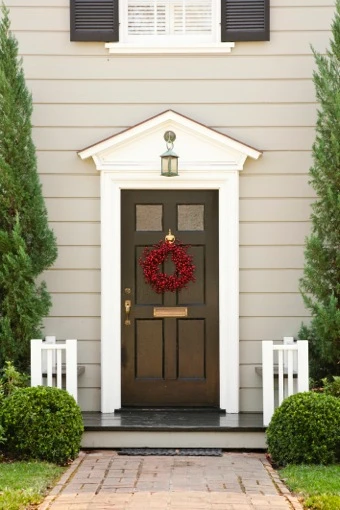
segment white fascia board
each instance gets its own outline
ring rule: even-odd
[[[117,172],[126,171],[128,174],[138,172],[152,172],[152,174],[156,173],[160,173],[160,163],[153,160],[148,162],[124,161],[119,161],[112,163],[113,162],[101,161],[99,157],[94,157],[97,171],[108,171]],[[243,164],[246,157],[242,158],[242,163],[233,161],[209,162],[194,161],[190,162],[180,162],[180,172],[190,173],[191,172],[197,173],[204,172],[221,172],[225,173],[227,171],[243,171]]]
[[[233,149],[250,157],[257,159],[261,156],[262,152],[259,151],[238,141],[233,139],[226,135],[204,125],[190,119],[182,116],[173,111],[169,110],[169,112],[164,113],[169,115],[168,119],[179,123],[182,127],[186,127],[190,132],[195,132],[205,138],[216,142],[229,148]]]
[[[161,125],[165,121],[169,119],[164,116],[169,112],[164,112],[164,113],[154,117],[134,126],[123,131],[111,137],[81,151],[77,153],[83,160],[94,155],[105,151],[111,148],[117,147],[118,145],[123,144],[127,142],[132,143],[133,139],[154,129]]]

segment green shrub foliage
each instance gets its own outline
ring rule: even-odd
[[[298,337],[309,340],[310,354],[310,376],[319,383],[322,378],[331,374],[340,376],[340,252],[339,248],[340,230],[340,82],[340,0],[336,0],[335,15],[332,25],[332,37],[329,50],[323,55],[314,51],[316,69],[313,75],[318,106],[316,136],[313,146],[313,165],[310,171],[310,182],[317,196],[312,208],[311,223],[311,233],[306,241],[304,273],[300,287],[305,304],[312,317],[309,325],[302,325]]]
[[[0,387],[1,393],[4,398],[9,396],[19,388],[27,387],[29,382],[29,378],[27,374],[21,373],[17,371],[12,362],[6,361],[4,368],[0,372]]]
[[[336,397],[340,398],[340,376],[333,376],[332,380],[325,378],[321,381],[323,382],[324,393]],[[339,433],[340,435],[340,430]]]
[[[76,457],[79,453],[83,427],[82,415],[79,407],[72,396],[64,390],[52,387],[40,387],[20,388],[4,401],[1,412],[1,420],[4,428],[6,440],[6,450],[17,457],[44,460],[60,464],[65,464]]]
[[[283,466],[289,464],[329,464],[340,460],[340,400],[332,396],[313,392],[306,392],[293,395],[284,400],[280,407],[275,410],[267,431],[267,438],[268,450],[274,462]]]
[[[0,367],[6,361],[12,361],[18,369],[27,371],[29,367],[30,339],[43,337],[41,332],[43,319],[48,313],[52,303],[45,283],[38,280],[39,275],[53,264],[57,255],[56,237],[48,224],[47,212],[37,169],[36,151],[32,138],[32,97],[26,85],[22,63],[18,56],[18,44],[10,29],[9,10],[2,5],[0,9]]]

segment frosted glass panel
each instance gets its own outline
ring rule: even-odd
[[[204,231],[204,205],[178,205],[178,231]]]
[[[162,231],[162,217],[163,209],[162,205],[136,205],[136,231]]]

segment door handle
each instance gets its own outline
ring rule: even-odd
[[[130,318],[131,304],[131,300],[125,300],[125,320],[124,324],[127,326],[130,326],[131,324]]]

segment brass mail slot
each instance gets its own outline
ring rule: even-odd
[[[187,307],[154,307],[153,314],[154,317],[164,317],[162,318],[171,317],[187,317],[188,315],[188,311]]]

